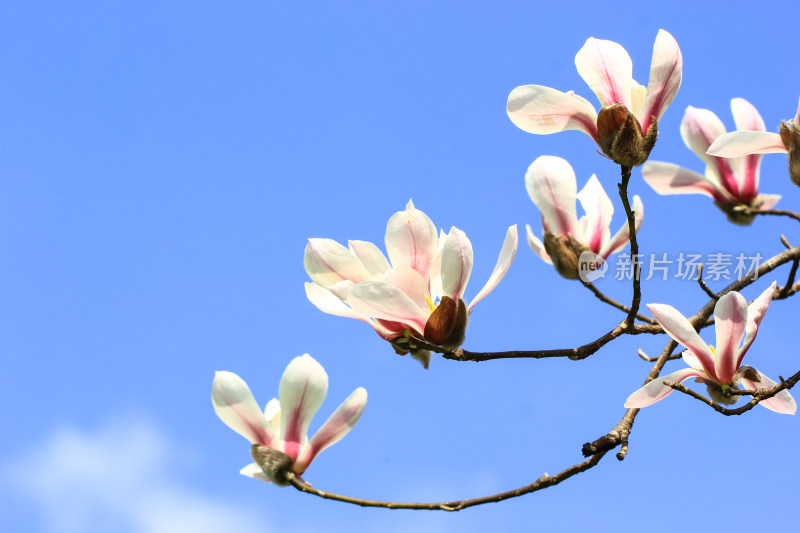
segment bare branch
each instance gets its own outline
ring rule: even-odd
[[[626,313],[630,313],[630,308],[612,299],[603,293],[590,282],[581,280],[582,284],[586,287],[601,301],[610,305],[615,308],[620,310]],[[654,325],[658,326],[658,322],[651,318],[638,313],[634,316],[639,320],[648,324]]]
[[[704,264],[700,264],[698,268],[698,276],[697,280],[699,285],[704,292],[711,298],[715,301],[719,299],[719,296],[710,289],[704,281],[702,276],[703,272]]]
[[[748,215],[761,215],[784,216],[788,217],[800,222],[800,214],[791,211],[785,210],[776,210],[772,209],[768,210],[756,209],[745,206],[738,206],[734,209]]]

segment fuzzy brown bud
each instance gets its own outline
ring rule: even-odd
[[[779,132],[781,140],[788,152],[788,160],[790,177],[793,183],[800,186],[800,125],[793,120],[789,120],[781,123]]]
[[[624,104],[616,103],[609,106],[603,107],[598,114],[597,123],[597,129],[598,143],[605,154],[619,165],[631,167],[642,165],[647,159],[657,139],[657,121],[654,116],[647,132],[643,134],[640,123]]]
[[[290,471],[293,461],[287,454],[266,446],[255,444],[251,446],[251,454],[255,461],[261,468],[265,475],[273,482],[277,485],[282,486],[290,485],[286,474]]]
[[[570,234],[567,238],[549,232],[545,232],[544,237],[544,247],[558,273],[568,279],[579,279],[579,258],[583,252],[589,251],[589,248],[584,244],[578,241]]]
[[[448,349],[454,349],[461,345],[464,341],[468,317],[466,305],[461,298],[455,300],[447,296],[443,296],[435,309],[431,314],[426,324],[424,334],[425,340]]]

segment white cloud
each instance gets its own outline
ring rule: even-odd
[[[45,443],[8,463],[2,470],[2,477],[22,495],[32,499],[40,509],[46,531],[53,533],[71,533],[93,531],[133,531],[139,533],[173,533],[183,531],[198,533],[234,532],[239,533],[263,533],[269,530],[262,515],[237,503],[226,502],[210,497],[178,480],[170,459],[178,455],[175,448],[157,428],[146,422],[125,420],[125,423],[115,422],[97,431],[90,432],[68,427],[55,431]]]

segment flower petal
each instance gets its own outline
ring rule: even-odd
[[[304,268],[313,281],[324,287],[328,287],[343,280],[348,280],[358,283],[371,277],[359,259],[355,256],[351,250],[331,239],[311,238],[306,247],[304,255]]]
[[[394,267],[403,266],[409,266],[426,276],[437,249],[438,241],[436,227],[427,215],[414,207],[413,203],[410,199],[405,210],[395,213],[388,222],[385,238],[386,247],[389,259]]]
[[[566,93],[547,87],[536,85],[525,85],[517,87],[510,93],[507,103],[507,113],[512,122],[521,129],[527,132],[537,134],[548,134],[570,130],[577,130],[585,133],[597,141],[597,115],[593,106],[585,99],[571,92]]]
[[[788,390],[784,390],[770,398],[760,401],[759,404],[774,412],[782,414],[795,414],[797,407],[795,401]],[[742,377],[740,382],[744,389],[749,390],[756,390],[764,388],[769,388],[778,384],[776,382],[756,370],[760,379],[755,381]]]
[[[367,402],[367,391],[363,388],[358,388],[339,406],[309,441],[308,452],[302,460],[294,465],[297,472],[302,473],[321,451],[337,442],[347,434],[354,426],[362,414]]]
[[[599,255],[606,259],[612,254],[617,252],[624,248],[628,243],[630,238],[627,217],[618,231],[603,247]],[[637,234],[643,221],[643,205],[639,196],[635,194],[631,207],[634,213],[634,229]]]
[[[662,195],[687,194],[702,194],[722,202],[731,202],[734,198],[726,191],[721,191],[717,188],[717,184],[706,176],[671,163],[655,161],[648,161],[642,168],[643,179],[658,193]]]
[[[442,295],[450,297],[454,299],[463,298],[464,292],[470,276],[473,265],[473,249],[470,241],[464,232],[453,226],[445,239],[442,254],[441,275]]]
[[[755,339],[761,322],[771,302],[777,283],[773,282],[766,290],[747,307],[747,319],[744,340],[742,347],[738,351],[736,362],[736,368],[740,366],[743,358],[749,349]]]
[[[226,425],[247,439],[253,444],[259,444],[272,447],[274,436],[269,425],[246,383],[237,375],[231,372],[223,371],[218,371],[215,375],[212,386],[212,402],[216,413]]]
[[[738,367],[737,362],[737,353],[744,334],[747,321],[747,303],[744,297],[738,292],[729,292],[720,298],[715,305],[714,312],[716,335],[716,350],[714,355],[716,374],[721,383],[730,383]]]
[[[357,240],[352,240],[347,243],[351,251],[360,261],[371,277],[375,279],[382,277],[386,271],[390,268],[389,262],[376,245],[370,242]]]
[[[526,189],[531,199],[540,211],[547,224],[547,230],[557,235],[566,236],[570,234],[577,238],[577,220],[576,207],[577,185],[574,171],[568,162],[560,157],[550,156],[540,156],[529,166],[525,177]]]
[[[746,156],[752,154],[781,153],[787,153],[787,149],[782,142],[779,134],[768,132],[746,131],[736,131],[718,136],[708,149],[707,154],[720,157],[725,157],[729,158]]]
[[[609,239],[610,232],[609,227],[614,210],[613,204],[595,175],[592,175],[586,184],[577,195],[577,199],[581,204],[586,214],[585,218],[586,224],[583,235],[576,237],[588,246],[595,253],[599,254],[603,246]]]
[[[266,482],[272,482],[269,478],[263,471],[260,466],[256,463],[250,463],[241,469],[239,473],[245,476],[260,480]]]
[[[575,64],[580,75],[593,91],[603,107],[616,103],[620,103],[631,109],[632,62],[626,50],[616,42],[592,38],[588,39],[576,55]]]
[[[738,198],[739,184],[731,163],[728,159],[709,156],[706,152],[715,139],[726,133],[725,127],[716,114],[709,110],[688,106],[681,123],[681,135],[686,145],[712,169],[719,182],[720,188],[725,191],[733,198]]]
[[[484,286],[474,298],[468,306],[468,311],[471,311],[475,304],[477,303],[492,291],[496,287],[506,274],[515,256],[518,246],[518,234],[516,225],[512,225],[508,229],[496,264],[488,280]]]
[[[386,282],[400,290],[414,302],[418,307],[425,309],[428,305],[426,300],[427,292],[427,283],[425,278],[418,272],[412,268],[407,266],[401,266],[387,271],[383,279]]]
[[[528,244],[537,255],[548,264],[552,264],[552,261],[547,253],[541,240],[536,237],[533,233],[532,229],[530,225],[526,225],[527,235]]]
[[[768,210],[775,206],[781,198],[781,195],[764,194],[760,194],[754,199],[753,204],[758,206],[758,209]]]
[[[741,170],[739,176],[739,197],[745,202],[749,202],[758,195],[759,175],[761,159],[761,154],[752,154],[745,157],[741,165]],[[766,131],[765,123],[755,107],[743,98],[735,98],[731,100],[731,108],[735,121],[738,130],[755,131]]]
[[[322,287],[314,283],[305,283],[306,295],[310,302],[323,312],[338,316],[353,318],[366,322],[375,329],[378,334],[385,338],[393,332],[391,332],[366,316],[354,310],[329,290]]]
[[[400,289],[383,281],[368,281],[357,284],[350,293],[347,301],[355,311],[374,318],[400,323],[412,328],[422,335],[428,316],[413,300]]]
[[[710,378],[717,380],[717,376],[713,354],[706,343],[702,340],[690,322],[678,311],[674,307],[664,304],[648,304],[647,306],[653,316],[662,326],[667,334],[676,341],[692,351]]]
[[[665,376],[660,376],[652,380],[629,396],[624,405],[625,408],[643,408],[659,401],[675,391],[669,386],[664,384],[664,381],[669,381],[675,383],[680,383],[691,377],[707,377],[702,372],[688,367]]]
[[[679,90],[682,77],[682,55],[677,43],[671,34],[662,29],[658,32],[654,46],[646,97],[638,116],[643,132],[647,132],[651,123],[652,118],[659,120]]]
[[[277,398],[273,398],[266,404],[264,411],[264,415],[274,434],[279,434],[280,428],[280,403]]]
[[[287,367],[282,376],[279,388],[279,398],[281,410],[281,428],[280,435],[283,442],[283,451],[294,461],[300,456],[301,450],[307,443],[307,430],[312,418],[321,405],[327,393],[328,385],[328,377],[322,366],[308,354],[304,354],[293,359]]]

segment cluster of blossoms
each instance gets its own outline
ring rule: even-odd
[[[410,202],[388,220],[385,237],[386,256],[371,242],[349,240],[347,248],[332,239],[310,238],[304,253],[304,267],[312,281],[304,284],[308,300],[323,312],[365,321],[402,356],[409,353],[428,367],[431,345],[452,351],[464,342],[468,318],[475,304],[491,292],[506,275],[519,244],[516,225],[509,226],[495,267],[484,287],[466,304],[464,297],[473,266],[473,246],[463,231],[453,226],[447,234]],[[602,104],[599,112],[581,96],[538,85],[517,86],[508,97],[507,113],[513,123],[528,133],[545,134],[574,129],[589,134],[605,155],[623,167],[623,174],[646,162],[658,136],[658,122],[681,86],[682,56],[674,37],[660,29],[655,42],[647,88],[632,79],[632,61],[620,44],[590,37],[574,58],[577,69]],[[303,473],[320,452],[342,438],[357,422],[366,406],[367,392],[359,387],[343,402],[310,440],[307,436],[309,424],[327,394],[328,378],[322,366],[307,354],[291,361],[281,379],[278,399],[271,400],[262,412],[244,381],[232,372],[217,372],[211,389],[215,412],[230,427],[250,441],[254,462],[241,470],[244,475],[284,485]],[[647,162],[642,169],[644,180],[660,194],[703,194],[712,198],[733,223],[750,224],[754,215],[746,209],[770,209],[781,197],[758,193],[761,153],[788,152],[790,177],[800,186],[800,107],[795,118],[782,123],[778,134],[767,132],[763,119],[750,103],[737,97],[730,104],[738,131],[729,133],[711,110],[688,107],[680,124],[683,141],[706,165],[704,175],[666,162]],[[739,397],[730,393],[740,387],[750,391],[773,387],[777,383],[741,361],[751,346],[775,291],[775,282],[749,305],[741,294],[733,291],[719,298],[715,306],[716,348],[706,344],[686,317],[667,304],[649,304],[648,309],[669,336],[686,348],[681,357],[690,367],[650,381],[626,399],[626,408],[642,408],[661,400],[673,391],[672,386],[692,377],[705,384],[715,402],[731,406]],[[538,239],[527,225],[527,239],[533,251],[565,278],[578,279],[585,259],[597,267],[629,243],[631,235],[627,221],[612,237],[610,227],[614,207],[595,174],[578,193],[575,173],[567,160],[542,155],[531,164],[524,179],[529,196],[542,214],[543,240]],[[760,403],[775,413],[795,414],[797,404],[786,389]],[[643,210],[641,199],[634,195],[631,210],[635,232],[642,226]],[[586,215],[577,218],[576,201],[580,202]]]

